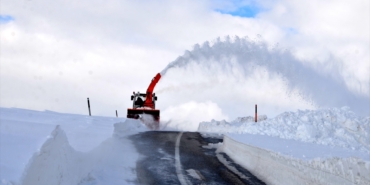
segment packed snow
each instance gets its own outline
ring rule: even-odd
[[[338,108],[315,110],[309,110],[283,113],[274,118],[266,119],[256,122],[250,117],[238,118],[232,122],[222,121],[218,121],[204,122],[200,123],[198,130],[204,133],[204,135],[216,133],[225,133],[223,145],[217,151],[227,153],[232,159],[251,171],[268,184],[362,184],[366,184],[370,183],[370,117],[358,117],[347,107]]]
[[[66,185],[73,184],[135,184],[136,176],[135,165],[136,167],[136,161],[139,157],[131,143],[126,137],[129,135],[148,130],[146,126],[137,120],[118,118],[64,114],[48,111],[43,112],[19,109],[0,108],[1,127],[0,138],[1,143],[0,158],[0,184],[43,184],[47,185],[58,184]]]
[[[137,120],[126,119],[126,121],[114,124],[114,133],[112,137],[105,140],[99,146],[88,152],[84,153],[76,151],[69,145],[68,140],[64,132],[59,125],[55,128],[50,137],[43,145],[39,152],[35,153],[29,162],[22,177],[22,184],[26,185],[41,184],[49,185],[54,184],[135,184],[136,176],[136,161],[139,157],[135,150],[125,136],[135,133],[139,130],[146,131],[146,127]]]
[[[254,122],[255,120],[239,118],[231,122],[221,121],[202,122],[199,126],[199,131],[215,132],[220,133],[242,133],[255,134],[279,137],[279,138],[295,140],[323,145],[335,146],[363,152],[370,153],[370,117],[366,117],[362,118],[357,116],[346,107],[339,108],[325,109],[317,110],[299,110],[296,112],[285,112],[272,119],[267,119],[262,121]]]
[[[370,180],[370,152],[369,145],[370,121],[369,117],[363,118],[356,115],[347,107],[339,108],[290,112],[285,112],[274,118],[261,115],[256,124],[253,117],[241,117],[231,122],[221,121],[201,122],[198,128],[204,136],[223,137],[225,142],[206,146],[203,148],[215,148],[219,152],[225,152],[235,161],[269,184],[299,184],[303,183],[326,184],[333,184],[337,183],[368,184]],[[0,138],[0,185],[33,184],[137,184],[135,166],[139,156],[131,142],[127,137],[135,133],[147,131],[147,126],[138,120],[121,118],[89,116],[57,113],[50,111],[38,111],[10,108],[0,108],[0,119],[1,123]],[[220,159],[226,165],[230,162],[225,159]],[[162,125],[160,129],[173,130]],[[190,175],[196,175],[189,171]]]
[[[340,184],[356,184],[367,185],[370,181],[370,165],[368,161],[355,157],[344,158],[334,157],[335,153],[329,158],[315,158],[311,160],[304,160],[282,154],[277,151],[287,150],[283,147],[277,147],[278,150],[274,151],[258,147],[258,146],[239,142],[226,135],[223,141],[223,145],[217,149],[217,152],[223,152],[230,156],[234,161],[250,171],[252,173],[267,184],[276,185],[285,185],[308,184],[326,185],[331,184],[335,185]],[[309,153],[317,149],[317,146],[309,149],[304,149]],[[293,148],[293,150],[301,150],[301,148],[306,146],[301,146],[298,148]],[[260,142],[266,142],[263,138]],[[281,143],[276,142],[276,145]]]

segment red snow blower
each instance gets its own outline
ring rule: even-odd
[[[133,92],[133,96],[132,94],[131,99],[133,102],[133,107],[127,109],[127,118],[131,118],[136,119],[142,118],[145,114],[153,116],[153,118],[156,123],[155,129],[158,128],[159,124],[160,116],[160,110],[155,109],[155,101],[157,100],[157,96],[153,92],[154,88],[161,77],[160,73],[158,73],[152,80],[148,88],[147,89],[146,93],[142,93],[138,92],[137,93]]]

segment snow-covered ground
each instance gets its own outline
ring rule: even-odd
[[[236,161],[266,182],[270,184],[366,184],[370,184],[370,117],[362,118],[358,117],[346,107],[339,109],[335,108],[333,109],[311,110],[292,112],[286,112],[272,119],[261,120],[257,123],[253,121],[252,117],[239,118],[231,122],[219,121],[204,122],[200,124],[199,131],[210,133],[225,133],[224,143],[218,150],[226,153]]]
[[[232,122],[220,121],[202,122],[199,127],[199,131],[213,134],[224,135],[224,143],[210,147],[218,147],[218,151],[227,153],[232,159],[256,174],[260,178],[271,184],[299,184],[303,183],[326,184],[335,184],[339,182],[343,184],[370,184],[370,117],[362,118],[357,116],[344,106],[339,109],[310,110],[293,112],[286,112],[274,118],[269,119],[265,116],[260,116],[259,122],[254,123],[252,117],[239,118]],[[50,111],[37,111],[9,108],[0,108],[0,184],[130,184],[136,183],[135,163],[139,156],[126,136],[147,130],[143,124],[136,120],[122,118],[89,116],[57,113]]]
[[[58,184],[127,184],[134,183],[136,177],[135,166],[138,155],[131,143],[125,136],[147,130],[145,126],[136,120],[121,118],[89,116],[65,114],[48,111],[40,112],[31,110],[0,108],[0,184],[43,184],[47,185]]]
[[[214,121],[201,123],[198,130],[201,131],[223,133],[245,133],[272,136],[285,139],[296,140],[308,143],[313,143],[323,145],[335,146],[368,153],[370,152],[370,117],[361,118],[357,116],[346,107],[339,109],[335,108],[331,109],[309,110],[283,113],[272,119],[268,119],[257,122],[253,122],[253,119],[245,119],[239,118],[229,123],[225,121]]]

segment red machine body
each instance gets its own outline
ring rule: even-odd
[[[131,97],[132,102],[133,100],[133,107],[127,109],[127,118],[132,118],[137,119],[141,118],[144,114],[148,114],[153,116],[154,120],[158,123],[159,123],[160,117],[160,110],[155,109],[155,102],[157,98],[153,92],[154,89],[161,77],[160,73],[158,73],[152,80],[150,84],[147,89],[146,94],[137,92],[136,94],[135,91]]]
[[[153,96],[153,91],[156,85],[160,79],[161,77],[160,73],[158,73],[152,80],[150,84],[147,89],[146,94],[146,99],[144,103],[144,107],[149,107],[153,109],[155,109],[155,104],[156,98],[154,101]]]

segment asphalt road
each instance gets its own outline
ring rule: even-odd
[[[138,151],[143,156],[137,163],[137,175],[139,184],[156,184],[160,185],[191,184],[210,184],[214,185],[229,184],[235,185],[239,184],[260,185],[265,184],[249,172],[233,162],[225,153],[216,153],[215,149],[209,149],[202,147],[208,145],[208,143],[217,143],[223,140],[219,138],[203,138],[199,133],[193,132],[169,132],[151,131],[134,135],[130,137]]]

